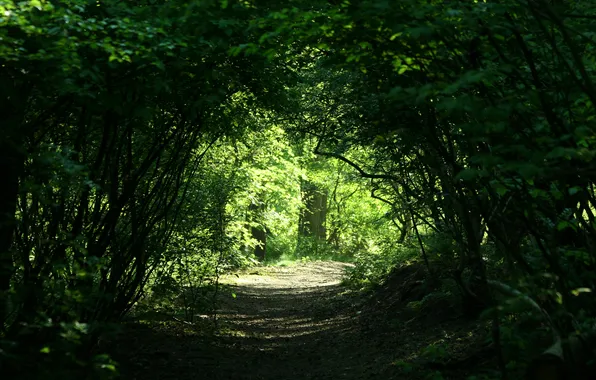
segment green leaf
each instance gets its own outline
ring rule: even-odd
[[[30,3],[30,6],[35,8],[39,10],[42,10],[42,4],[40,0],[30,0],[29,5]]]
[[[574,289],[570,292],[575,296],[577,296],[581,293],[591,293],[592,291],[592,289],[583,287],[584,288],[580,288]]]
[[[518,166],[518,170],[522,177],[526,179],[531,179],[537,175],[538,175],[540,171],[538,167],[532,164],[527,163],[529,164],[521,164]]]
[[[504,196],[508,191],[509,193],[509,189],[501,184],[497,184],[496,186],[493,186],[494,190],[501,196]]]
[[[567,221],[560,221],[557,225],[556,229],[560,231],[573,226]]]
[[[577,186],[575,187],[569,188],[568,191],[569,195],[574,195],[581,191],[582,189],[583,188]]]
[[[102,364],[101,363],[100,368],[105,369],[109,371],[114,372],[116,371],[116,366],[113,364]]]

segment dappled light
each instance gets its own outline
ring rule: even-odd
[[[110,344],[116,347],[115,357],[122,358],[127,377],[147,379],[176,378],[193,378],[185,370],[186,366],[201,367],[213,379],[275,379],[290,374],[295,379],[330,378],[360,379],[369,376],[400,376],[405,361],[440,366],[425,356],[425,346],[440,347],[451,344],[450,356],[468,361],[468,366],[479,364],[469,357],[483,348],[483,324],[472,324],[458,320],[458,312],[452,312],[448,320],[440,321],[432,315],[409,315],[397,313],[388,320],[384,317],[382,303],[367,304],[369,300],[338,285],[350,264],[319,261],[294,265],[290,268],[278,267],[260,268],[258,272],[241,272],[223,279],[231,285],[220,293],[217,312],[218,330],[212,335],[197,324],[181,331],[180,322],[154,326],[154,335],[147,336],[132,329]],[[168,348],[195,340],[202,343],[194,348]],[[168,353],[168,360],[152,362],[155,352]],[[131,342],[140,340],[142,349],[131,355]],[[198,347],[206,353],[197,354]],[[481,355],[477,360],[486,360]]]
[[[10,380],[221,379],[590,380],[596,375],[596,0],[288,0],[0,0],[0,378]]]

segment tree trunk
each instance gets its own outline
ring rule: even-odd
[[[260,261],[264,261],[266,257],[267,232],[265,226],[259,225],[258,227],[253,224],[251,227],[251,237],[258,242],[254,249],[254,254]],[[265,204],[261,204],[251,203],[249,207],[249,218],[251,222],[255,222],[259,219],[259,217],[265,209]]]
[[[327,195],[327,192],[319,188],[314,184],[307,181],[302,181],[302,195],[304,206],[300,218],[300,222],[299,231],[301,236],[307,236],[314,237],[325,242],[326,236]]]
[[[405,214],[401,217],[396,218],[398,219],[399,225],[394,221],[399,230],[400,234],[397,241],[399,244],[403,244],[408,236],[408,232],[412,229],[412,225],[413,217],[408,215],[404,213]]]

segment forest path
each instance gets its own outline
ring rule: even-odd
[[[199,328],[181,323],[174,329],[169,325],[159,328],[139,327],[132,341],[127,342],[139,351],[129,361],[133,366],[122,373],[126,379],[246,379],[256,380],[341,379],[384,379],[395,353],[390,339],[374,339],[361,328],[355,303],[359,299],[339,284],[349,264],[334,262],[308,262],[286,267],[262,267],[240,274],[226,276],[222,281],[230,286],[220,293],[217,333],[209,335]]]
[[[214,378],[225,379],[323,379],[352,378],[354,370],[354,357],[342,349],[340,362],[334,353],[347,344],[345,334],[352,330],[355,314],[350,312],[347,291],[339,285],[348,264],[333,262],[311,262],[285,267],[265,267],[237,278],[229,277],[225,279],[232,283],[232,290],[237,297],[223,297],[219,312],[223,328],[229,332],[222,342],[234,354],[219,358],[219,367]]]

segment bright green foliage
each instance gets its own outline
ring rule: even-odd
[[[224,135],[234,137],[245,129],[246,105],[281,109],[284,66],[270,66],[262,55],[229,57],[229,47],[259,39],[245,27],[254,13],[247,4],[234,2],[223,8],[219,2],[151,2],[130,4],[116,1],[7,2],[2,2],[0,63],[2,67],[0,109],[5,116],[0,144],[1,175],[4,181],[0,204],[0,322],[8,374],[19,372],[27,366],[33,377],[60,378],[94,364],[88,355],[103,322],[119,320],[143,294],[143,289],[156,273],[171,273],[170,261],[183,269],[193,257],[172,255],[183,247],[176,243],[198,230],[201,242],[193,247],[193,238],[184,241],[199,252],[228,251],[230,244],[220,229],[228,223],[220,217],[228,202],[229,183],[216,176],[221,172],[203,170],[204,151]],[[66,357],[59,325],[85,321],[92,327],[79,338],[81,349]],[[189,228],[189,215],[198,210],[201,226]],[[31,366],[39,355],[52,355],[52,360]],[[218,196],[196,201],[206,189]],[[248,101],[239,104],[236,94],[247,94]],[[199,182],[193,180],[198,174],[206,175]],[[267,81],[255,80],[267,72]],[[54,359],[65,356],[68,363]],[[50,352],[39,352],[47,346]]]
[[[239,191],[230,209],[235,219],[235,231],[239,238],[244,234],[243,240],[247,243],[246,248],[253,252],[256,241],[245,241],[252,239],[248,235],[247,224],[260,228],[267,231],[266,259],[278,257],[284,252],[292,251],[296,243],[298,215],[300,205],[300,180],[305,174],[299,163],[300,158],[296,154],[283,129],[275,126],[265,131],[254,134],[240,144],[239,150],[245,152],[246,158],[238,172],[242,176]],[[251,203],[263,205],[262,212],[251,221],[247,220],[247,214]],[[263,125],[269,123],[265,118],[258,121]]]
[[[573,290],[579,287],[595,288],[593,246],[595,242],[593,172],[594,74],[593,25],[594,10],[589,1],[565,2],[534,1],[422,2],[341,2],[331,9],[294,8],[271,14],[268,22],[277,26],[290,42],[317,46],[319,66],[334,68],[335,75],[326,75],[323,86],[324,100],[333,113],[320,112],[315,105],[308,105],[303,128],[319,138],[319,153],[345,161],[363,177],[371,179],[375,193],[399,211],[405,211],[420,236],[421,256],[432,276],[436,272],[455,281],[463,294],[464,310],[471,316],[498,303],[486,280],[492,277],[520,284],[528,294],[544,299],[541,306],[556,318],[551,328],[564,335],[579,329],[585,314],[593,315],[596,305],[586,299],[579,301]],[[374,148],[366,160],[356,153],[365,148]],[[547,285],[540,277],[545,273],[556,280]],[[439,235],[442,248],[429,245]],[[308,16],[319,22],[304,23]]]
[[[596,288],[595,147],[595,10],[591,1],[388,1],[384,0],[274,3],[261,1],[53,1],[0,1],[0,112],[4,116],[0,140],[0,316],[1,353],[10,374],[28,367],[37,378],[76,376],[94,367],[110,372],[114,366],[103,357],[93,359],[88,352],[107,322],[120,320],[146,295],[155,301],[178,294],[180,300],[162,307],[192,320],[199,308],[207,308],[221,271],[256,263],[253,254],[260,245],[271,256],[356,258],[353,280],[380,283],[397,264],[418,256],[428,272],[429,283],[451,284],[460,292],[464,314],[476,318],[486,309],[504,339],[498,352],[521,359],[526,340],[515,340],[517,316],[550,315],[549,328],[560,336],[592,330],[596,304],[589,295]],[[314,193],[326,212],[316,235],[306,237],[304,220]],[[516,297],[532,311],[508,304]],[[523,369],[506,367],[501,357],[501,373]]]

